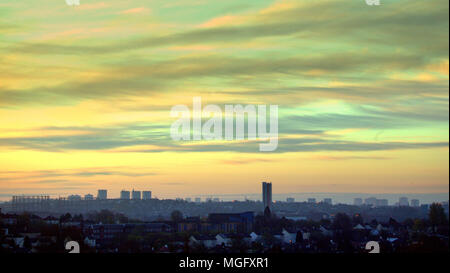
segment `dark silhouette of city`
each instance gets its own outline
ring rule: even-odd
[[[89,194],[82,198],[77,195],[53,199],[46,195],[26,196],[13,196],[12,200],[1,205],[0,223],[1,227],[0,239],[2,252],[65,252],[64,242],[74,240],[80,244],[83,252],[90,252],[209,253],[365,253],[367,242],[376,241],[383,252],[448,252],[448,202],[419,205],[419,200],[408,200],[403,196],[397,204],[389,206],[386,200],[374,198],[355,199],[353,205],[343,204],[332,204],[332,199],[326,198],[318,203],[313,197],[304,202],[296,202],[292,197],[283,202],[272,202],[272,183],[262,182],[262,201],[221,201],[217,199],[199,200],[165,199],[161,200],[152,198],[151,192],[122,191],[119,199],[107,199],[107,189],[99,190],[96,198]]]

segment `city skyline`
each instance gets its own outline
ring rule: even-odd
[[[221,194],[217,195],[206,194],[202,195],[184,196],[177,195],[176,197],[162,198],[153,195],[152,190],[121,190],[119,194],[115,194],[111,195],[108,189],[97,189],[97,195],[89,193],[83,195],[75,193],[62,196],[51,196],[43,193],[32,195],[23,194],[19,195],[13,195],[3,200],[8,202],[18,198],[27,198],[42,197],[54,199],[81,200],[104,200],[108,199],[113,200],[148,200],[152,199],[169,200],[183,200],[189,202],[219,202],[242,201],[258,201],[263,203],[263,209],[274,202],[285,202],[290,203],[297,202],[339,204],[347,204],[359,206],[364,204],[374,206],[406,206],[416,207],[422,204],[441,203],[449,203],[448,195],[442,194],[438,195],[426,194],[389,194],[357,193],[345,193],[341,194],[331,193],[272,193],[271,183],[263,182],[262,193],[252,193],[232,195]],[[139,192],[139,197],[133,194]]]
[[[202,0],[152,1],[80,1],[80,6],[68,6],[64,1],[31,0],[0,2],[0,55],[0,200],[8,200],[15,194],[83,195],[104,188],[119,196],[121,189],[151,189],[155,196],[162,197],[258,193],[259,181],[276,181],[277,193],[331,192],[337,194],[358,192],[372,194],[449,194],[449,111],[448,0],[424,1],[413,0],[385,1],[379,6],[369,6],[363,1],[313,1],[275,0],[206,2]],[[176,120],[169,115],[173,105],[192,105],[193,97],[201,97],[203,104],[279,105],[278,147],[274,152],[260,153],[258,147],[261,142],[247,139],[227,141],[202,140],[194,142],[172,141],[169,127]]]

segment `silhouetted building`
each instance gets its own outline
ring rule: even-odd
[[[131,199],[130,198],[130,191],[122,190],[120,194],[120,199],[127,200]]]
[[[388,200],[386,199],[376,199],[376,206],[379,207],[388,206]]]
[[[143,196],[142,195],[143,199],[144,200],[150,200],[152,197],[152,192],[150,191],[144,191],[142,192]]]
[[[309,203],[315,204],[316,203],[316,199],[314,198],[308,198],[307,202],[308,200],[308,204]]]
[[[378,205],[377,204],[377,198],[373,197],[368,197],[370,198],[366,198],[364,202],[365,205],[374,206]]]
[[[98,191],[97,198],[99,200],[106,200],[107,198],[107,190],[103,189],[99,189]]]
[[[84,195],[84,200],[94,200],[94,196],[91,194],[88,194]]]
[[[72,201],[78,201],[82,199],[80,195],[69,195],[67,198],[67,200]]]
[[[248,233],[252,231],[253,226],[254,212],[244,212],[242,213],[213,213],[208,215],[208,221],[211,225],[211,231],[225,233],[240,232],[244,232]]]
[[[355,206],[360,206],[364,203],[363,202],[362,198],[354,198],[354,202],[353,202]]]
[[[330,198],[324,198],[323,201],[323,203],[327,204],[332,205],[332,199]]]
[[[43,210],[47,211],[49,209],[50,201],[50,197],[46,195],[36,195],[30,196],[23,195],[19,196],[14,196],[13,195],[11,204],[12,206],[12,210],[17,211],[34,211]]]
[[[414,207],[419,207],[420,205],[420,203],[418,199],[412,199],[411,202],[411,206]]]
[[[400,197],[399,200],[399,206],[409,206],[409,202],[407,197]]]
[[[295,202],[295,198],[288,198],[285,200],[289,203],[294,203]]]
[[[388,200],[386,199],[378,199],[374,197],[368,197],[370,198],[366,198],[364,202],[365,204],[366,205],[374,207],[381,207],[388,206]]]
[[[264,209],[267,207],[271,208],[272,200],[272,183],[262,182],[262,198]]]
[[[135,200],[141,200],[141,191],[137,191],[133,190],[132,193],[132,199]]]

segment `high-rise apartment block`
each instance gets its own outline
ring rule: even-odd
[[[272,183],[264,182],[262,182],[262,202],[263,200],[264,211],[268,206],[269,210],[271,208],[272,200]]]

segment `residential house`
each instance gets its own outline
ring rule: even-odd
[[[287,244],[295,244],[296,242],[297,236],[297,232],[293,232],[293,231],[290,232],[285,229],[283,229],[282,232],[283,238],[282,236],[282,241]]]
[[[215,236],[205,235],[192,235],[189,239],[189,245],[192,246],[199,245],[203,245],[208,248],[211,248],[216,246],[217,245],[217,241]]]

